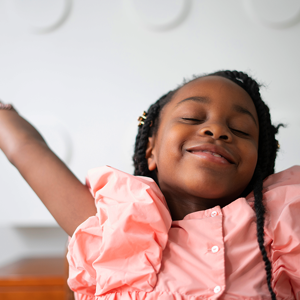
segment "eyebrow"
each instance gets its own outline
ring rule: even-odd
[[[205,97],[193,96],[195,97],[190,97],[182,100],[176,104],[176,107],[182,103],[188,101],[193,101],[203,103],[209,103],[212,101],[209,98]]]
[[[205,97],[193,96],[195,97],[191,97],[184,99],[177,103],[175,107],[176,107],[183,103],[187,101],[191,101],[203,103],[207,104],[211,102],[211,101],[209,98]],[[258,126],[257,122],[254,117],[252,113],[250,111],[243,107],[237,104],[234,104],[233,107],[233,109],[237,112],[244,114],[249,115],[254,122],[256,126]]]

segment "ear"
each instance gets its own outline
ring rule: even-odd
[[[148,168],[150,171],[154,171],[155,170],[157,166],[156,164],[154,142],[154,137],[149,137],[146,151],[146,157],[148,164]]]

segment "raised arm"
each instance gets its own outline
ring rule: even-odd
[[[8,159],[17,169],[41,200],[62,228],[71,236],[78,225],[97,212],[94,204],[94,200],[87,187],[80,182],[67,167],[50,149],[38,131],[12,108],[0,102],[0,148],[4,153]]]

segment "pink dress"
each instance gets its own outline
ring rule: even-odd
[[[182,220],[172,222],[164,197],[152,179],[133,176],[109,167],[101,167],[90,171],[87,178],[87,184],[95,198],[97,214],[88,219],[78,227],[70,240],[68,258],[70,266],[69,285],[78,300],[106,299],[113,300],[154,300],[242,299],[246,300],[270,299],[264,266],[256,238],[256,217],[253,208],[254,199],[252,193],[246,198],[239,198],[223,208],[217,206],[208,210],[191,213]],[[273,287],[278,299],[300,299],[300,167],[296,166],[269,177],[264,183],[263,192],[266,204],[265,245],[272,265]]]

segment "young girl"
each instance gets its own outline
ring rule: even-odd
[[[269,110],[262,100],[259,91],[259,85],[245,73],[234,71],[221,71],[196,78],[163,96],[141,116],[133,159],[136,177],[109,167],[93,169],[88,173],[86,186],[82,185],[59,159],[53,154],[37,131],[8,104],[0,104],[0,147],[11,163],[15,165],[65,231],[71,236],[68,255],[70,270],[69,285],[78,299],[88,300],[99,299],[262,299],[300,299],[300,167],[294,167],[273,176],[278,143],[275,138],[278,128],[271,124]]]

